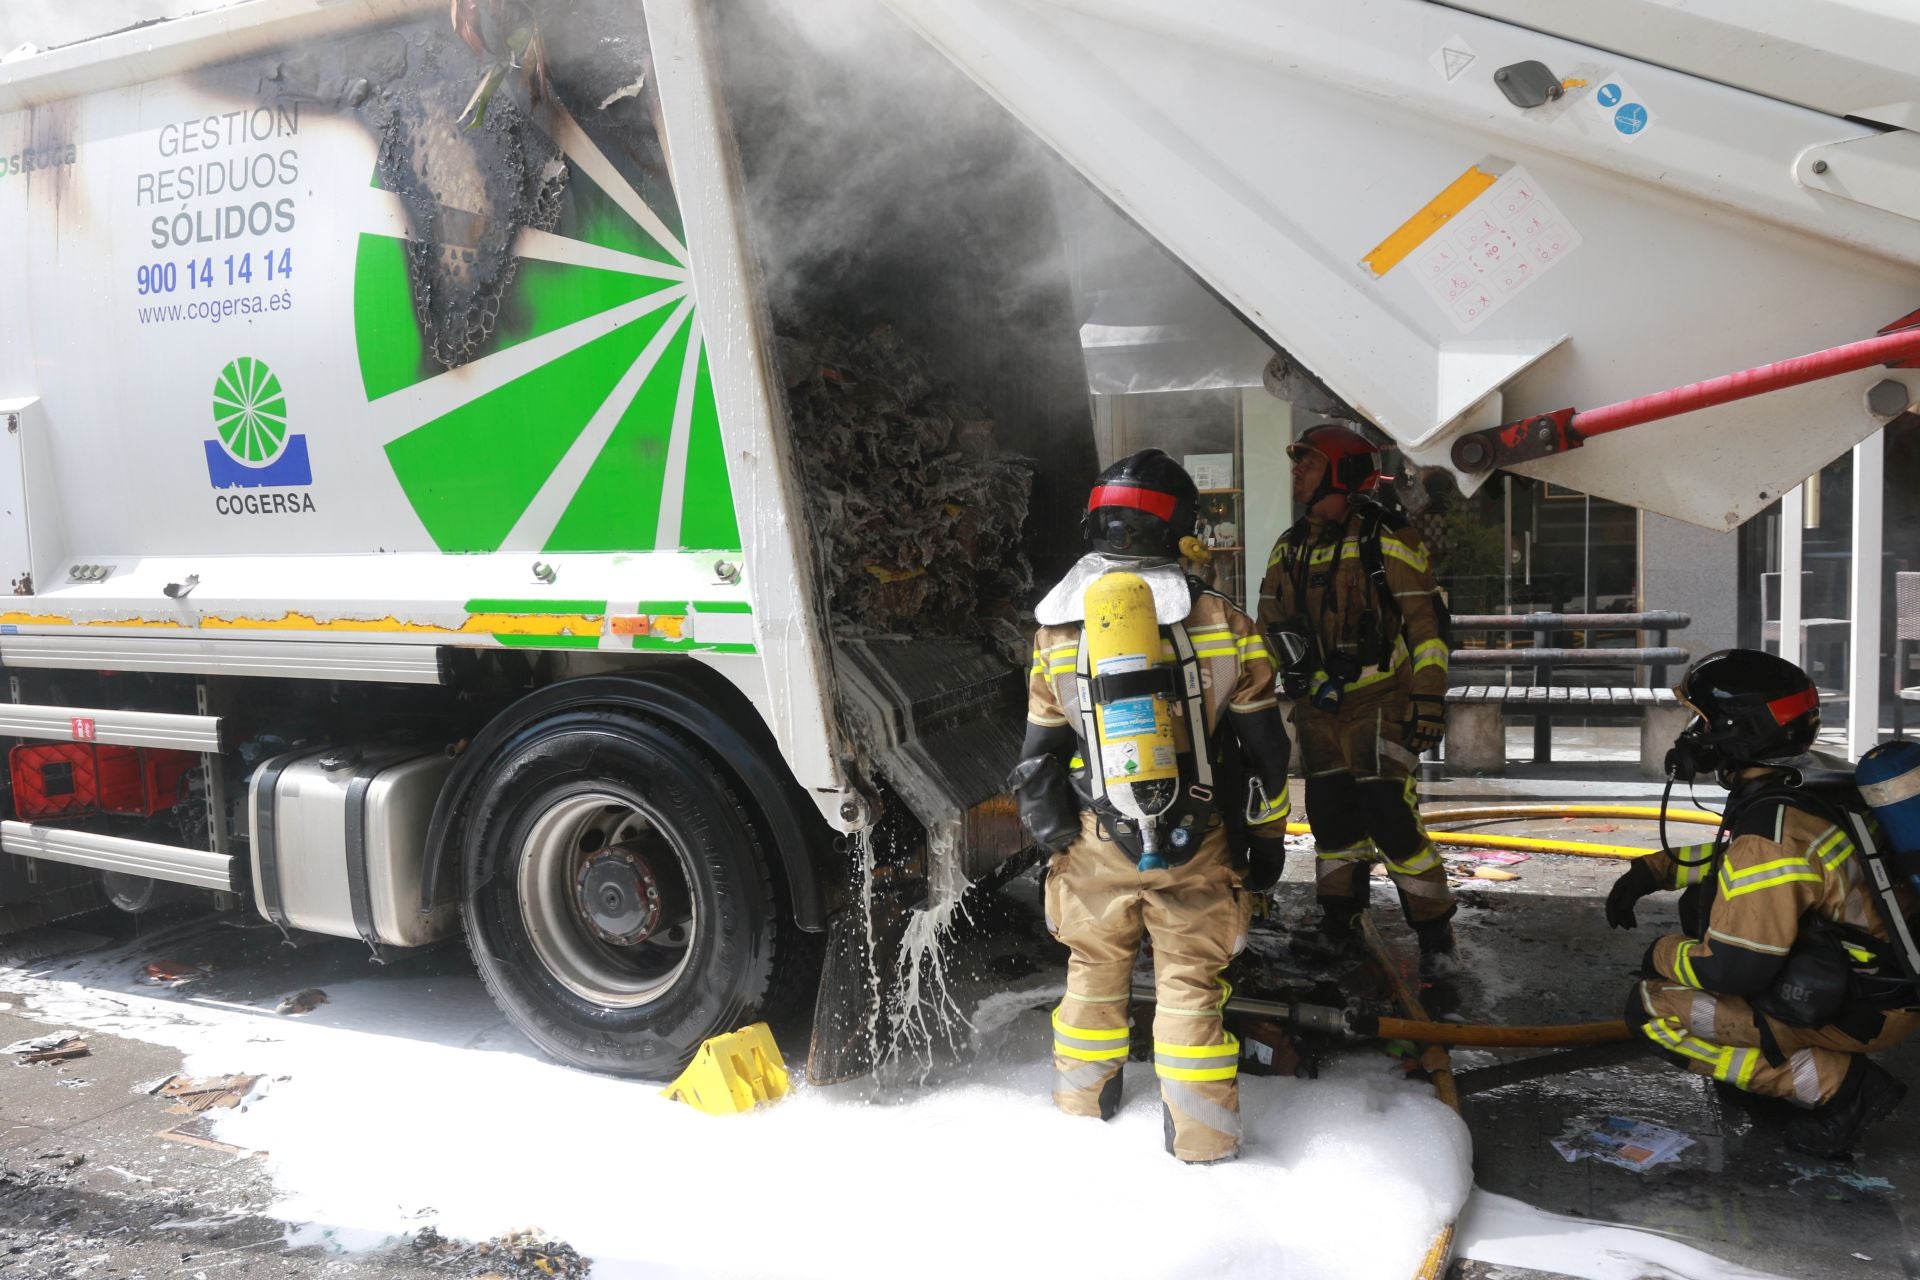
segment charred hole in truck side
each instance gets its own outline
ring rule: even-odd
[[[1079,555],[1078,516],[1097,458],[1067,250],[1056,205],[1057,184],[1078,180],[999,106],[891,16],[836,27],[833,19],[778,0],[751,0],[715,11],[719,66],[740,156],[751,242],[766,288],[791,447],[812,534],[817,584],[832,625],[837,710],[859,775],[873,780],[912,821],[884,823],[891,836],[860,849],[918,884],[908,895],[938,906],[1027,846],[1001,792],[1016,753],[1036,590]]]

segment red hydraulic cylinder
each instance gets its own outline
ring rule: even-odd
[[[1901,366],[1920,359],[1920,327],[1897,328],[1869,339],[1584,411],[1567,409],[1464,435],[1454,443],[1453,460],[1463,471],[1476,472],[1546,456],[1580,446],[1586,438],[1880,365]],[[1914,324],[1920,312],[1897,323]]]

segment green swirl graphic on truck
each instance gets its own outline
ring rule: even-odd
[[[432,360],[416,314],[403,237],[366,231],[357,240],[353,317],[361,377],[369,404],[401,427],[385,444],[386,458],[414,511],[442,552],[625,552],[684,549],[738,550],[741,544],[708,367],[700,338],[684,244],[673,228],[679,210],[651,208],[580,128],[562,114],[550,132],[570,168],[565,208],[555,232],[521,230],[513,246],[517,273],[504,296],[487,355],[455,369],[441,369]]]

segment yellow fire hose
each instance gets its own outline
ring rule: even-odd
[[[1503,806],[1426,807],[1421,810],[1422,822],[1430,827],[1438,823],[1563,818],[1659,819],[1659,807],[1599,805],[1567,806],[1524,804]],[[1444,830],[1433,833],[1437,843],[1451,846],[1622,860],[1643,857],[1655,851],[1650,848],[1555,840],[1488,833]],[[1720,816],[1705,810],[1678,809],[1668,812],[1668,821],[1718,827]],[[1288,835],[1310,835],[1308,823],[1291,822],[1286,825]]]

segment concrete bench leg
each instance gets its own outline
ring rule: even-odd
[[[1693,713],[1683,705],[1651,706],[1644,708],[1641,729],[1640,773],[1644,776],[1656,780],[1665,777],[1664,762],[1665,756],[1679,734],[1693,718]]]
[[[1507,757],[1500,703],[1469,704],[1448,704],[1446,713],[1445,766],[1453,774],[1497,774],[1505,772]]]

